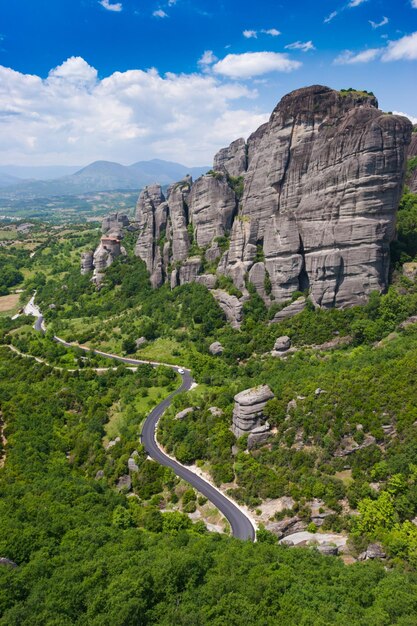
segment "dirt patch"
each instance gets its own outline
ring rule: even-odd
[[[4,296],[0,296],[0,313],[2,313],[14,310],[17,306],[19,302],[19,298],[20,298],[19,294],[12,294]]]

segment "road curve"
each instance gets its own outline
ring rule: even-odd
[[[194,382],[192,378],[190,370],[170,364],[135,359],[112,354],[94,349],[94,353],[113,360],[132,365],[149,364],[153,366],[163,365],[172,368],[182,376],[182,385],[173,392],[154,408],[147,417],[142,428],[141,441],[150,457],[160,464],[172,469],[176,475],[188,482],[206,497],[220,510],[230,523],[233,536],[239,539],[254,541],[256,537],[255,529],[250,519],[233,501],[228,498],[215,487],[185,466],[168,456],[161,448],[156,439],[156,430],[159,419],[170,405],[174,396],[184,391],[190,390]],[[72,344],[54,335],[54,341],[70,348],[76,347],[86,352],[92,351],[89,347],[76,344]]]

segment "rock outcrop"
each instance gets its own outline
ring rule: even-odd
[[[224,312],[227,319],[231,324],[231,326],[235,328],[239,328],[241,324],[243,317],[243,306],[240,300],[235,296],[230,294],[223,290],[219,289],[214,289],[216,290],[212,290],[212,294],[217,301],[220,307]]]
[[[274,322],[296,314],[306,305],[305,297],[291,302],[294,292],[300,291],[309,296],[315,307],[345,307],[364,303],[371,292],[385,290],[388,282],[389,244],[395,236],[396,213],[405,175],[407,158],[417,153],[417,134],[409,148],[413,127],[407,118],[381,112],[375,97],[365,92],[336,91],[324,86],[316,85],[296,90],[282,98],[269,119],[245,141],[240,138],[216,154],[212,171],[193,182],[189,176],[168,188],[165,195],[159,185],[148,186],[141,193],[137,204],[135,225],[139,232],[135,252],[146,264],[154,288],[168,281],[173,288],[186,282],[197,281],[214,290],[215,278],[201,278],[209,271],[228,276],[243,294],[243,299],[213,290],[213,294],[234,326],[239,327],[244,299],[248,296],[248,280],[267,305],[291,303],[274,316]],[[103,229],[110,235],[124,222],[124,217],[114,214],[103,223]],[[99,258],[99,265],[106,266],[107,258]]]
[[[103,218],[102,223],[102,233],[106,234],[110,232],[120,232],[124,229],[129,227],[130,223],[129,219],[127,215],[116,212],[109,215]]]
[[[127,215],[117,213],[113,213],[105,217],[102,222],[102,236],[99,244],[95,251],[88,251],[81,253],[81,274],[85,275],[93,271],[92,279],[99,287],[104,278],[105,271],[113,262],[118,256],[127,254],[121,243],[124,235],[123,231],[127,229],[130,223]]]
[[[118,237],[106,236],[101,237],[101,241],[93,256],[93,267],[94,265],[93,281],[99,286],[103,280],[106,268],[110,266],[116,258],[122,254],[126,254],[126,252],[121,245],[121,241]]]
[[[291,339],[287,336],[281,336],[276,339],[274,346],[274,350],[280,352],[284,352],[288,350],[291,346]]]
[[[221,343],[217,341],[215,342],[213,342],[209,347],[209,351],[212,355],[217,356],[222,354],[224,350],[224,349]]]
[[[93,251],[88,251],[81,253],[81,275],[85,275],[93,271],[94,267],[93,258]]]
[[[233,420],[232,429],[237,438],[254,431],[259,427],[264,426],[266,419],[263,412],[266,404],[268,400],[272,399],[274,395],[270,388],[266,385],[262,385],[257,387],[245,390],[237,394],[234,398],[235,403],[233,413]]]
[[[194,235],[198,246],[202,248],[211,244],[216,237],[222,236],[229,232],[231,228],[233,218],[237,208],[237,203],[235,193],[228,184],[225,176],[216,174],[215,176],[208,174],[198,179],[192,187],[188,202],[191,222],[194,228]]]
[[[322,86],[314,86],[293,92],[282,99],[272,114],[269,123],[248,139],[248,167],[239,217],[245,224],[235,221],[230,248],[224,263],[224,272],[239,281],[254,263],[256,246],[262,246],[273,297],[279,302],[289,299],[294,291],[308,289],[315,305],[344,307],[364,302],[372,290],[383,290],[387,286],[389,263],[389,244],[395,234],[395,215],[403,182],[406,152],[411,135],[411,125],[406,118],[385,114],[378,110],[376,99],[360,92],[341,93]]]
[[[417,124],[413,128],[412,137],[408,152],[408,159],[411,160],[413,165],[417,159]],[[413,193],[417,193],[417,163],[412,167],[408,171],[406,183],[409,188]]]
[[[247,169],[247,164],[248,158],[246,141],[242,138],[240,138],[231,143],[228,147],[220,150],[214,157],[213,169],[219,172],[223,172],[233,177],[243,176]]]

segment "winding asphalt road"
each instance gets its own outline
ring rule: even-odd
[[[158,444],[156,437],[157,424],[160,418],[171,403],[174,396],[184,391],[190,390],[194,382],[192,378],[190,370],[169,364],[123,357],[94,349],[95,354],[117,361],[131,365],[150,364],[154,366],[163,365],[172,368],[182,376],[182,385],[173,392],[152,410],[146,419],[142,428],[141,441],[150,457],[157,462],[172,469],[176,475],[188,482],[206,497],[220,510],[230,523],[233,536],[239,539],[254,541],[256,537],[255,529],[250,519],[236,504],[208,482],[189,469],[167,455]],[[55,335],[54,341],[70,348],[77,347],[86,352],[92,351],[89,347],[67,342]],[[43,331],[42,320],[40,315],[35,326],[38,330]]]

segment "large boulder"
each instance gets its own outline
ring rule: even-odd
[[[213,342],[209,347],[209,351],[212,355],[217,356],[222,354],[224,350],[224,349],[221,343],[217,341],[215,342]]]
[[[274,398],[274,394],[267,385],[260,385],[258,387],[247,389],[235,395],[234,399],[235,403],[233,413],[233,420],[232,429],[236,437],[240,437],[253,431],[259,427],[265,425],[266,418],[263,411],[268,400]]]
[[[236,296],[228,294],[225,290],[216,289],[211,291],[212,295],[217,301],[220,307],[224,312],[227,319],[233,328],[239,328],[243,318],[243,306],[239,299]]]
[[[284,352],[288,350],[291,346],[291,341],[289,337],[287,336],[281,336],[276,339],[274,346],[274,351],[280,352]]]

